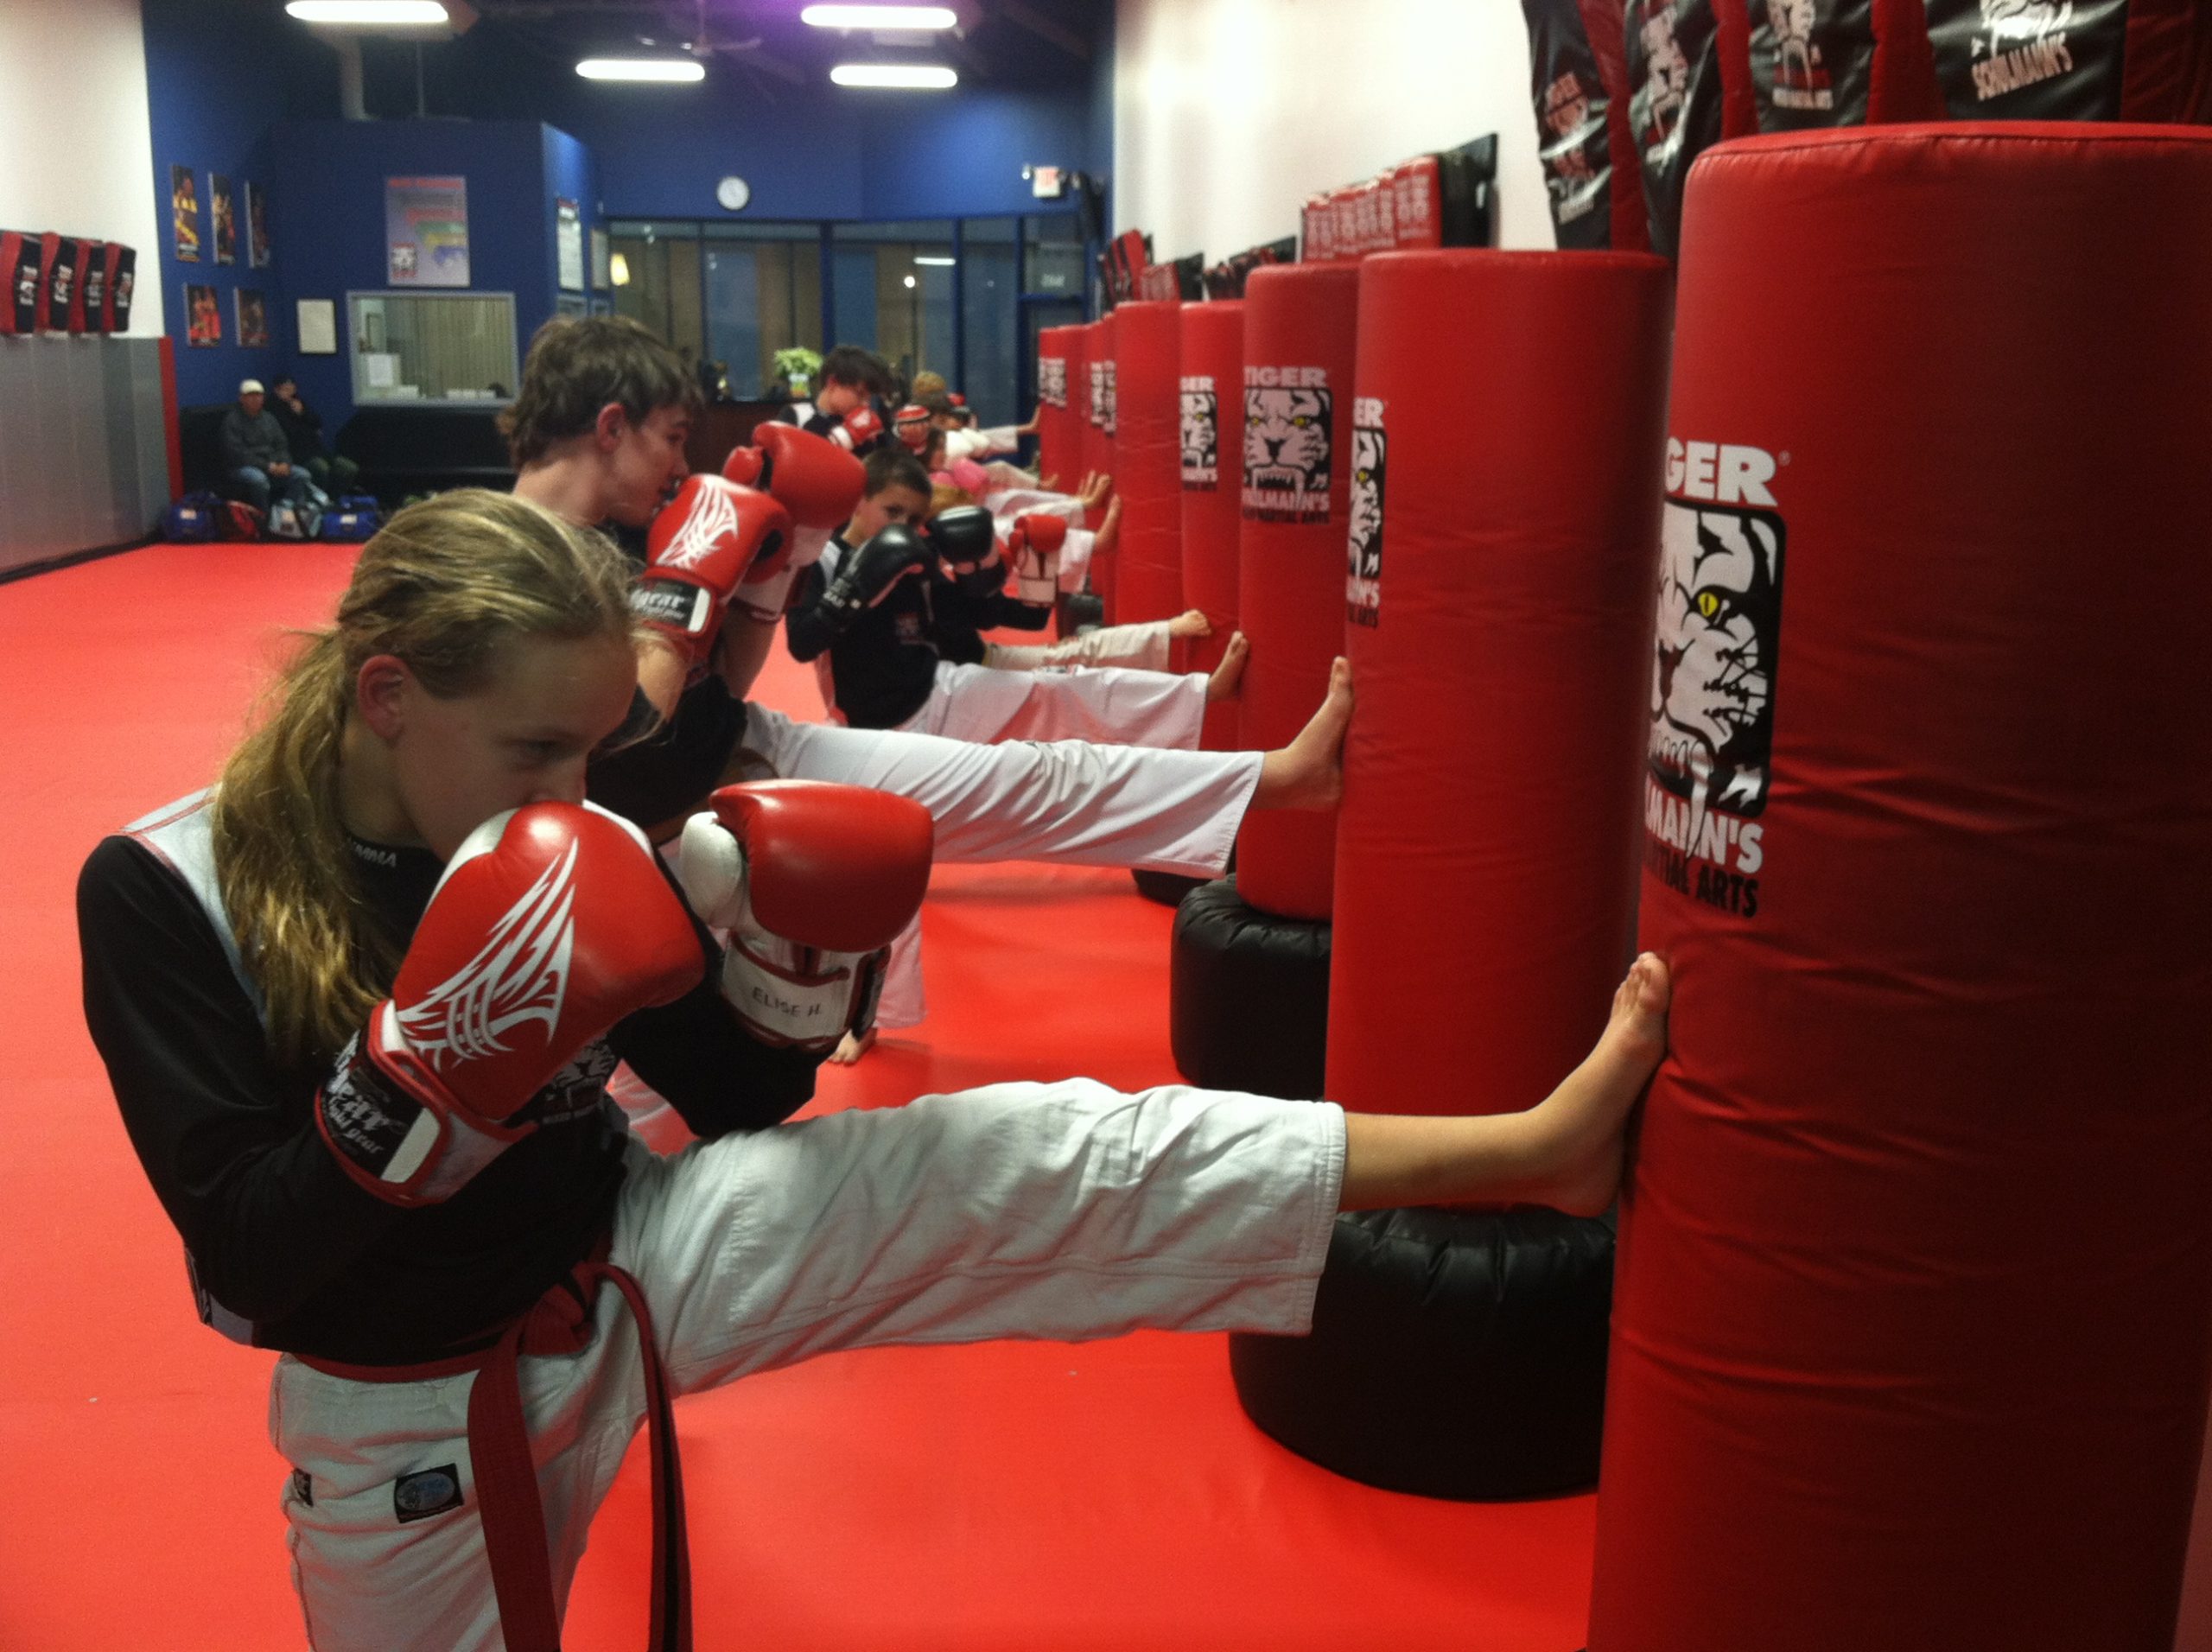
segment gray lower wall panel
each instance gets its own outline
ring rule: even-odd
[[[158,340],[149,339],[0,337],[0,570],[142,537],[153,531],[168,499],[168,462],[161,389]]]

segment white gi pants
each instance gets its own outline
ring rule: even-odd
[[[1058,665],[1116,667],[1162,673],[1170,669],[1172,642],[1168,631],[1169,621],[1160,620],[1123,626],[1098,627],[1053,644],[1042,645],[986,644],[985,667],[996,670],[1032,670]]]
[[[901,732],[928,734],[987,744],[1012,740],[1057,740],[1071,739],[1188,751],[1198,748],[1209,680],[1204,673],[1174,674],[1113,668],[1050,667],[1026,671],[939,661],[932,693],[921,708],[899,727]]]
[[[1079,1078],[1050,1085],[1011,1083],[724,1138],[660,1160],[633,1142],[616,1217],[612,1261],[637,1277],[649,1299],[672,1388],[681,1395],[840,1349],[1017,1337],[1082,1340],[1151,1328],[1305,1333],[1342,1185],[1344,1115],[1334,1105],[1162,1087],[1129,1097]],[[395,1384],[359,1383],[284,1357],[274,1370],[269,1427],[277,1452],[307,1478],[308,1501],[295,1477],[283,1496],[294,1577],[316,1652],[491,1652],[502,1645],[465,1423],[472,1374]],[[644,1386],[633,1332],[618,1292],[600,1292],[593,1341],[578,1355],[522,1357],[519,1376],[563,1610],[594,1515],[644,1415]],[[396,1481],[448,1465],[460,1482],[461,1506],[403,1523],[397,1516]]]
[[[979,744],[934,736],[803,722],[748,703],[747,746],[775,777],[831,781],[898,793],[925,804],[935,820],[934,858],[951,863],[1043,859],[1067,864],[1148,868],[1193,876],[1216,876],[1224,869],[1259,778],[1263,753],[1154,750],[1073,741]],[[878,1026],[891,1029],[914,1025],[925,1013],[917,919],[893,944],[878,1012]],[[617,1095],[635,1115],[645,1087],[625,1083]]]

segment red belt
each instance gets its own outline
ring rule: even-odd
[[[408,1366],[359,1366],[296,1355],[313,1369],[367,1383],[416,1382],[474,1371],[468,1407],[467,1437],[479,1508],[504,1638],[509,1652],[559,1652],[559,1624],[543,1513],[519,1389],[518,1357],[579,1353],[591,1341],[591,1310],[600,1285],[610,1282],[624,1295],[637,1328],[645,1382],[652,1473],[653,1552],[650,1652],[691,1652],[690,1587],[683,1500],[671,1394],[644,1293],[632,1274],[606,1261],[605,1242],[506,1330],[497,1344],[480,1352]]]

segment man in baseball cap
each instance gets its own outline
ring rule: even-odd
[[[296,504],[305,503],[308,497],[308,478],[292,463],[289,443],[280,423],[265,408],[265,389],[259,379],[249,378],[240,382],[238,405],[226,412],[219,429],[219,441],[225,471],[233,493],[265,513],[273,499]]]

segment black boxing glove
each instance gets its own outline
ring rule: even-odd
[[[990,513],[978,506],[957,506],[942,511],[928,524],[926,531],[937,555],[943,560],[963,591],[975,597],[989,597],[1003,588],[1007,571]]]
[[[862,610],[880,605],[904,579],[927,572],[933,548],[913,530],[895,523],[882,529],[856,550],[826,589],[818,609],[830,628],[841,631]]]

